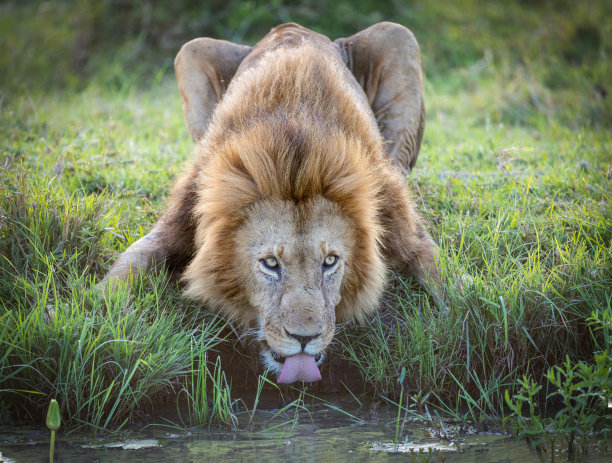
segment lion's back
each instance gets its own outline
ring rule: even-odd
[[[257,53],[257,59],[238,72],[218,106],[210,126],[206,143],[214,145],[223,142],[229,132],[238,132],[269,117],[285,119],[287,128],[292,124],[317,131],[341,131],[371,147],[370,154],[375,155],[381,153],[382,139],[374,116],[361,88],[330,44],[329,48],[315,41],[304,39],[293,41],[291,46],[268,47],[263,53]],[[326,137],[324,133],[311,133],[311,139]]]

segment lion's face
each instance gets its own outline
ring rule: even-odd
[[[236,235],[235,242],[237,255],[250,304],[255,310],[254,318],[262,348],[261,353],[265,365],[275,372],[280,373],[279,382],[308,381],[320,379],[315,363],[320,365],[326,348],[333,337],[336,319],[335,309],[341,298],[340,294],[347,261],[352,253],[354,239],[350,227],[335,204],[319,197],[298,205],[292,201],[274,200],[259,201],[250,208],[245,222]]]
[[[386,166],[379,138],[364,140],[319,118],[329,110],[318,111],[315,116],[301,112],[269,111],[262,115],[258,112],[243,121],[229,89],[206,135],[195,148],[201,163],[195,167],[198,177],[192,186],[198,197],[193,209],[195,228],[195,253],[183,275],[187,295],[224,314],[244,327],[256,330],[264,365],[279,374],[278,383],[320,380],[318,365],[333,337],[336,321],[362,320],[376,309],[386,278],[386,265],[382,257],[381,243],[384,233],[380,199]],[[262,96],[255,107],[266,107],[270,100]],[[245,92],[245,101],[255,98],[259,93]],[[251,102],[246,108],[251,115],[254,110]],[[292,99],[282,99],[283,106]]]

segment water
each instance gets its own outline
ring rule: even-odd
[[[56,438],[55,462],[181,462],[255,462],[260,463],[293,462],[500,462],[538,463],[551,460],[547,457],[541,460],[525,441],[518,441],[500,432],[476,433],[472,430],[460,431],[458,426],[448,421],[440,428],[429,427],[421,421],[407,421],[401,431],[399,442],[395,442],[396,424],[394,420],[396,412],[392,407],[360,407],[351,399],[336,399],[328,405],[320,403],[308,404],[306,409],[293,409],[274,417],[278,410],[266,403],[265,408],[255,414],[249,431],[249,413],[245,411],[240,416],[240,430],[232,430],[217,426],[184,429],[170,425],[151,425],[119,435],[102,437],[89,434],[62,434],[61,429]],[[5,428],[0,428],[0,462],[48,462],[49,432],[44,428]],[[588,457],[578,461],[609,462],[612,453],[602,454],[600,443],[593,442]],[[560,451],[556,453],[556,462],[567,461],[567,455]],[[163,419],[155,418],[155,423],[169,423]],[[452,437],[444,439],[439,436],[445,433]],[[172,420],[178,421],[178,416],[171,416]]]

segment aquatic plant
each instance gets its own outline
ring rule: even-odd
[[[597,423],[606,421],[605,411],[612,398],[612,356],[608,351],[596,352],[592,363],[581,362],[573,363],[568,356],[561,365],[550,368],[543,377],[548,382],[547,387],[553,390],[547,394],[546,399],[553,399],[553,403],[560,403],[560,407],[553,416],[539,412],[538,396],[543,386],[525,375],[519,382],[520,390],[511,397],[509,391],[505,390],[505,400],[512,413],[503,420],[516,432],[519,438],[526,438],[531,446],[541,454],[543,450],[549,449],[551,461],[554,461],[555,445],[560,437],[565,440],[568,458],[572,462],[588,453],[588,438],[596,429]],[[609,304],[603,312],[595,312],[591,318],[593,324],[607,332],[605,336],[608,340],[612,332],[610,323],[612,311]],[[528,405],[528,413],[523,413],[523,405]]]
[[[58,404],[56,400],[52,399],[49,404],[46,420],[46,424],[47,428],[51,431],[50,443],[49,458],[50,463],[53,463],[54,459],[55,433],[59,428],[61,424],[61,417]]]
[[[394,444],[397,452],[397,447],[399,442],[400,422],[401,411],[402,409],[401,404],[403,403],[404,387],[404,381],[406,373],[405,367],[403,367],[401,371],[400,376],[398,380],[401,386],[399,401],[400,406],[398,406],[397,418],[396,419],[395,435]]]

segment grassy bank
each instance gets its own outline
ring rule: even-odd
[[[86,3],[6,3],[0,9],[5,48],[1,55],[0,183],[0,418],[3,422],[42,421],[49,398],[56,397],[69,426],[115,427],[155,408],[158,402],[186,391],[195,399],[207,359],[212,378],[221,322],[183,298],[179,287],[160,274],[147,275],[111,297],[87,291],[104,275],[115,255],[148,231],[162,210],[168,189],[188,158],[192,145],[185,128],[170,62],[182,42],[199,34],[252,42],[274,24],[292,19],[333,36],[347,35],[378,20],[389,19],[411,26],[421,44],[426,81],[427,123],[421,154],[408,184],[431,233],[441,247],[443,277],[447,284],[448,314],[433,310],[429,296],[408,281],[396,281],[386,296],[383,310],[362,327],[342,326],[331,358],[361,375],[351,387],[356,394],[367,391],[396,402],[402,395],[404,408],[427,413],[442,409],[479,423],[502,416],[505,390],[519,391],[518,379],[528,374],[547,387],[543,373],[566,360],[592,362],[594,352],[611,351],[606,331],[588,321],[594,312],[610,314],[612,279],[612,209],[610,203],[612,167],[610,52],[610,7],[604,2],[582,5],[546,1],[538,5],[459,2],[431,4],[392,2],[378,11],[368,2],[305,2],[299,7],[275,1],[272,6],[229,1],[220,6],[185,7],[171,14],[155,6],[126,7],[125,12],[109,1],[89,9]],[[199,421],[230,420],[221,405],[217,416],[201,412]],[[461,290],[454,283],[465,275]],[[110,34],[113,23],[121,34]]]

